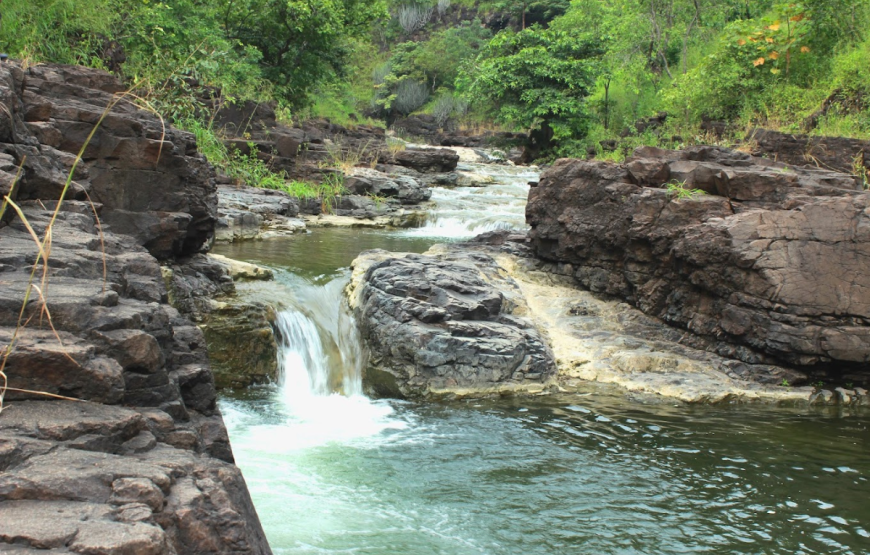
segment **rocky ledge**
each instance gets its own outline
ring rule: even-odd
[[[526,236],[498,232],[484,235],[471,242],[435,246],[423,255],[368,251],[357,258],[347,293],[363,338],[371,353],[364,375],[364,385],[370,394],[389,397],[462,396],[474,397],[585,389],[588,382],[615,384],[635,394],[657,395],[691,403],[742,401],[808,403],[870,404],[865,388],[826,390],[796,384],[807,381],[806,375],[788,367],[735,360],[714,353],[715,341],[688,334],[648,315],[618,299],[608,298],[577,287],[572,277],[553,273],[551,264],[534,257]]]
[[[593,161],[561,160],[543,174],[539,185],[531,190],[527,211],[533,253],[546,262],[549,273],[567,277],[586,290],[616,297],[704,342],[706,349],[729,359],[753,365],[778,365],[796,368],[806,376],[803,382],[830,381],[862,385],[870,379],[870,238],[870,196],[851,175],[809,168],[797,168],[723,148],[696,147],[681,152],[642,148],[622,165]]]
[[[302,199],[291,196],[283,191],[262,189],[232,183],[225,179],[218,187],[219,210],[216,235],[217,242],[230,242],[265,238],[303,231],[308,227],[329,226],[376,227],[392,227],[396,228],[412,226],[424,217],[424,208],[432,196],[431,185],[452,186],[472,180],[452,171],[456,166],[460,156],[451,151],[431,149],[419,149],[403,158],[401,153],[390,159],[391,164],[379,164],[375,167],[352,167],[342,176],[346,193],[335,197]],[[407,165],[395,165],[403,162]]]
[[[185,261],[202,259],[200,250],[212,240],[218,208],[212,169],[197,152],[193,135],[162,127],[158,119],[123,99],[114,105],[88,143],[88,136],[122,87],[115,78],[103,72],[73,67],[46,65],[22,69],[14,63],[0,64],[0,96],[5,108],[0,115],[0,188],[20,209],[6,208],[0,226],[0,336],[8,385],[0,418],[0,551],[105,554],[271,553],[241,474],[234,464],[226,429],[216,403],[215,387],[201,330],[171,305],[161,265],[175,265],[209,283],[214,292],[233,289],[227,272],[211,266],[212,277],[199,274]],[[32,236],[51,237],[50,247],[40,251]],[[64,201],[60,201],[69,172],[74,178]],[[195,306],[192,295],[186,295],[178,306]],[[83,148],[83,162],[73,169],[77,153]],[[35,286],[26,294],[35,268]]]

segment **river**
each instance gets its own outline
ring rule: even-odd
[[[423,253],[433,243],[460,239],[501,227],[522,227],[527,181],[537,177],[527,169],[471,164],[466,169],[493,175],[495,182],[483,188],[435,189],[433,215],[423,228],[397,231],[318,229],[303,235],[219,247],[218,253],[275,268],[276,282],[239,285],[240,295],[280,306],[281,383],[223,395],[220,404],[228,427],[236,459],[245,476],[271,545],[276,554],[444,555],[725,553],[732,554],[870,554],[870,416],[867,411],[834,407],[771,407],[745,404],[700,406],[634,397],[616,389],[593,385],[580,394],[426,403],[367,399],[361,389],[362,350],[352,319],[342,306],[341,295],[353,257],[369,248]]]

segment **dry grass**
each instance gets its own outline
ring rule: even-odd
[[[146,109],[156,115],[160,119],[162,128],[161,145],[158,151],[158,162],[161,157],[166,128],[163,118],[153,107],[148,100],[128,92],[115,95],[104,110],[80,149],[68,173],[65,183],[48,224],[41,236],[29,221],[20,206],[11,199],[9,195],[4,196],[0,212],[0,218],[9,208],[14,211],[30,236],[36,250],[36,259],[33,263],[15,329],[9,343],[2,348],[2,359],[0,359],[0,414],[3,410],[6,393],[12,391],[60,399],[79,400],[42,391],[34,391],[9,387],[6,368],[21,333],[34,319],[34,315],[26,317],[27,309],[35,295],[38,302],[38,318],[40,323],[46,322],[63,349],[63,341],[54,324],[48,304],[49,276],[49,261],[51,254],[53,231],[64,200],[72,183],[74,173],[81,162],[84,152],[109,113],[122,101],[133,103],[136,107]],[[103,265],[103,286],[105,291],[107,278],[107,264],[102,226],[93,202],[88,198],[100,235]],[[26,158],[21,163],[11,189],[12,192],[17,188]],[[66,352],[67,358],[75,364],[79,364]]]
[[[334,140],[330,143],[326,143],[326,149],[329,160],[325,165],[330,168],[334,168],[339,170],[345,175],[349,175],[353,168],[360,166],[367,160],[376,163],[379,153],[370,149],[371,144],[371,140],[354,148],[344,148],[343,144],[338,140]]]

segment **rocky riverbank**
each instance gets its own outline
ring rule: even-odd
[[[216,406],[215,388],[202,332],[172,305],[161,266],[174,266],[191,287],[171,290],[178,307],[193,310],[207,292],[190,283],[208,284],[205,290],[227,294],[233,290],[227,270],[202,260],[200,252],[212,239],[218,212],[213,170],[197,152],[193,136],[161,125],[157,118],[115,95],[123,90],[114,76],[77,67],[42,65],[24,69],[13,63],[0,64],[0,97],[6,109],[0,115],[1,189],[21,209],[8,205],[0,224],[0,341],[5,347],[4,371],[9,380],[0,425],[0,551],[24,554],[48,549],[60,553],[142,554],[191,553],[271,553],[244,482],[235,464],[222,418]],[[64,201],[55,209],[72,171],[72,180]],[[32,239],[50,237],[41,251]],[[74,164],[80,150],[84,162]]]
[[[399,397],[482,396],[551,391],[572,391],[587,381],[615,384],[635,393],[659,395],[693,403],[730,401],[870,403],[865,389],[820,392],[819,388],[792,385],[808,381],[803,372],[783,366],[738,361],[714,353],[715,344],[674,328],[617,299],[609,299],[577,287],[572,278],[555,274],[551,265],[535,257],[525,235],[500,232],[482,236],[471,242],[435,246],[423,255],[369,251],[357,258],[347,295],[372,354],[363,380],[367,391],[378,396]]]
[[[808,376],[798,383],[833,383],[866,387],[870,354],[870,280],[867,262],[870,246],[867,233],[870,196],[854,176],[818,169],[794,167],[730,150],[711,147],[694,147],[681,152],[642,148],[623,165],[589,161],[561,160],[543,174],[539,185],[531,191],[527,211],[532,251],[550,264],[547,271],[571,279],[582,288],[619,299],[707,344],[705,349],[746,364],[791,367]]]

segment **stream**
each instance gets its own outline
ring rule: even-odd
[[[352,318],[343,307],[342,291],[349,278],[349,265],[359,252],[372,248],[421,253],[436,243],[462,239],[497,228],[523,228],[527,182],[538,177],[527,168],[463,163],[464,169],[492,176],[494,183],[481,188],[434,189],[435,208],[424,228],[390,231],[324,228],[296,236],[219,246],[215,252],[275,269],[275,282],[238,284],[239,295],[281,307],[277,325],[280,342],[280,383],[224,394],[220,402],[238,465],[243,471],[268,538],[275,554],[445,555],[582,554],[870,554],[870,412],[840,407],[777,407],[741,404],[702,406],[632,396],[623,391],[594,384],[578,394],[426,403],[370,399],[361,394],[362,347]]]

